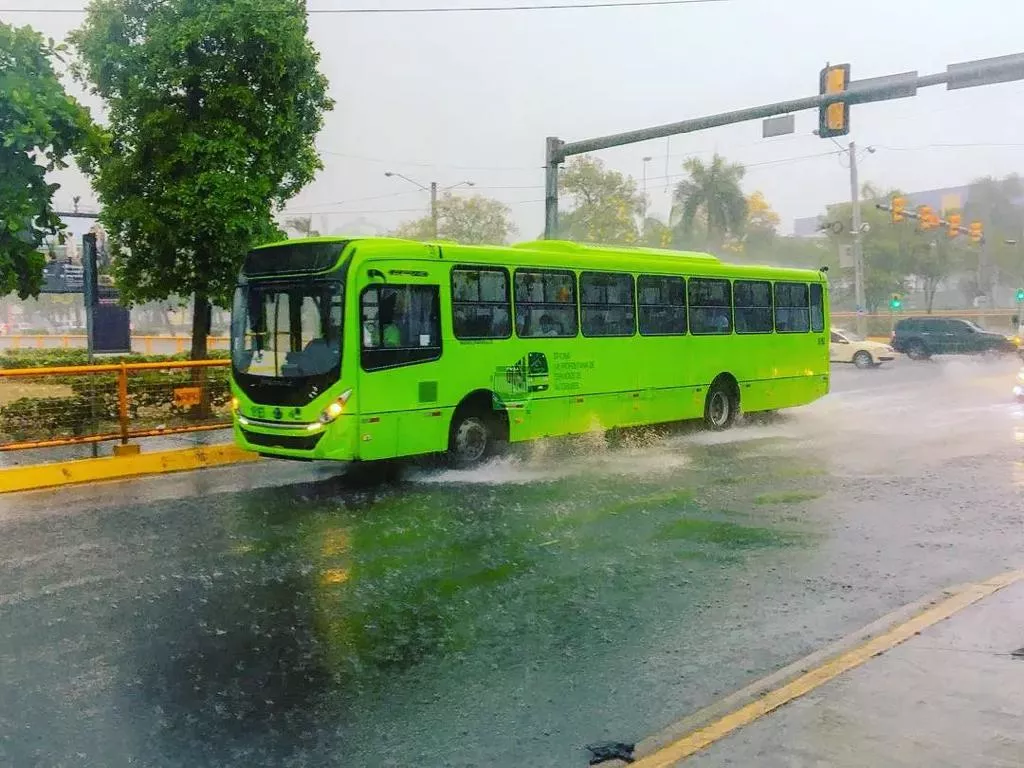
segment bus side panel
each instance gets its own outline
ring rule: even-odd
[[[408,411],[398,415],[398,444],[403,455],[416,455],[439,452],[447,449],[449,440],[449,427],[454,409],[453,407]]]

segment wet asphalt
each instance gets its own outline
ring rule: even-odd
[[[684,426],[538,443],[466,473],[413,465],[384,478],[349,476],[341,468],[274,462],[141,480],[0,497],[0,766],[586,766],[588,742],[639,740],[721,696],[933,590],[1021,566],[1024,537],[1024,407],[1010,402],[1016,362],[949,359],[918,363],[902,360],[877,370],[835,369],[832,395],[811,406],[715,435]]]

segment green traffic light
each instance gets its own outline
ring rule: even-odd
[[[1015,298],[1017,302],[1024,302],[1024,289],[1017,289]]]

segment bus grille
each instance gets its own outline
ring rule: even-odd
[[[318,444],[324,433],[307,436],[301,436],[274,434],[265,434],[242,429],[243,434],[249,443],[263,447],[281,448],[297,450],[311,450]]]

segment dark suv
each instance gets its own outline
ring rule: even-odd
[[[936,354],[973,354],[1015,352],[1016,348],[1012,341],[1004,335],[984,330],[970,321],[961,319],[936,317],[914,317],[901,320],[896,324],[891,343],[892,348],[915,360],[924,359]]]

